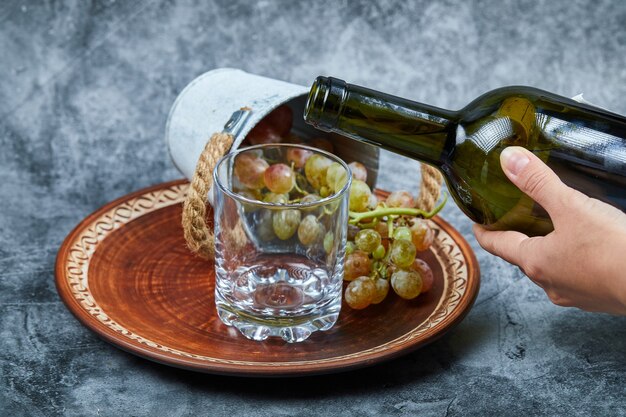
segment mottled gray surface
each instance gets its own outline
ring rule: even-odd
[[[443,339],[415,353],[377,367],[340,375],[292,380],[248,380],[195,374],[157,365],[111,347],[80,325],[59,300],[52,280],[55,255],[64,237],[83,217],[106,202],[139,188],[179,177],[168,158],[162,139],[167,112],[179,91],[198,74],[215,67],[229,66],[305,85],[322,72],[442,107],[458,108],[481,93],[506,84],[528,84],[570,96],[584,91],[589,100],[626,114],[626,1],[380,1],[258,2],[107,1],[27,2],[4,0],[0,7],[0,416],[170,415],[287,416],[322,415],[362,416],[393,415],[475,416],[492,415],[626,415],[626,323],[625,319],[555,307],[517,269],[481,251],[470,234],[470,222],[451,204],[443,215],[460,230],[476,250],[482,269],[482,288],[474,308],[462,324]],[[415,186],[416,163],[384,153],[380,185],[385,189]]]

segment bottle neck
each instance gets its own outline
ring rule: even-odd
[[[446,154],[446,143],[450,132],[456,132],[457,113],[414,102],[361,87],[348,84],[336,78],[318,77],[312,85],[305,109],[304,117],[306,122],[321,130],[336,132],[345,136],[389,150],[393,152],[438,166],[442,164]]]

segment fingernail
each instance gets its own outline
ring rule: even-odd
[[[517,176],[530,161],[527,155],[518,147],[506,147],[501,153],[500,157],[503,168],[510,173]]]

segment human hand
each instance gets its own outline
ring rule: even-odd
[[[517,187],[542,206],[549,213],[555,230],[544,237],[530,237],[515,231],[489,231],[478,225],[474,225],[474,233],[480,245],[487,251],[520,267],[529,278],[543,289],[555,305],[576,307],[586,310],[626,315],[626,214],[614,207],[586,195],[563,184],[555,173],[533,154],[521,147],[508,147],[501,154],[501,165],[506,175]]]

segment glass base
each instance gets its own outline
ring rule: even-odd
[[[337,320],[339,315],[340,305],[330,305],[322,311],[312,315],[296,317],[262,317],[254,316],[246,312],[239,311],[231,306],[217,302],[216,304],[218,316],[224,324],[237,328],[246,338],[257,341],[261,341],[265,340],[269,337],[280,337],[288,343],[293,343],[305,341],[314,331],[326,331],[333,327]]]
[[[261,341],[271,336],[279,337],[290,343],[306,340],[313,332],[328,330],[336,323],[341,308],[342,274],[339,272],[328,275],[324,265],[319,265],[305,256],[294,254],[266,254],[240,264],[230,273],[218,266],[226,262],[217,256],[215,300],[218,314],[222,322],[237,329],[249,339]]]

